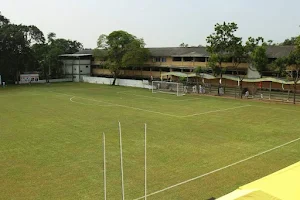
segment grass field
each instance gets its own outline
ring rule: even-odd
[[[148,124],[148,194],[152,193],[202,175],[294,140],[300,138],[299,106],[229,99],[205,96],[186,96],[180,97],[164,94],[152,94],[150,90],[78,83],[24,86],[13,86],[0,89],[0,199],[103,199],[103,173],[102,132],[106,132],[107,166],[107,179],[108,199],[121,199],[119,142],[118,131],[118,120],[122,125],[125,189],[125,199],[135,199],[144,196],[144,123]],[[212,197],[219,197],[241,186],[292,164],[300,160],[300,140],[208,175],[149,196],[148,199],[208,199]]]

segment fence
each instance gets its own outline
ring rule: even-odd
[[[208,83],[204,84],[202,83],[199,85],[201,85],[199,89],[201,88],[202,89],[200,93],[203,93],[213,95],[219,95],[219,93],[223,96],[225,96],[237,98],[245,98],[245,92],[248,91],[249,93],[249,98],[267,100],[279,101],[284,102],[293,102],[294,94],[293,86],[287,86],[280,89],[277,87],[272,87],[272,84],[265,84],[260,87],[254,84],[243,85],[242,91],[238,86],[227,85],[223,84],[220,86],[222,90],[219,90],[219,85],[215,83]],[[189,83],[187,84],[186,85],[186,91],[189,93],[195,93],[197,92],[195,88],[197,84],[198,83]],[[296,98],[296,103],[300,103],[300,89],[296,90],[295,96]],[[299,84],[298,88],[300,87],[300,85]]]
[[[52,83],[68,82],[72,82],[72,78],[65,78],[63,79],[50,79],[49,82]],[[46,83],[46,80],[40,80],[37,82],[33,82],[39,84]],[[27,81],[20,81],[19,84],[29,84],[29,82]]]

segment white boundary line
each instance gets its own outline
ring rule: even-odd
[[[252,106],[250,105],[243,105],[245,106],[240,106],[229,108],[216,110],[210,111],[199,113],[189,115],[183,116],[186,117],[190,117],[206,114],[218,112],[221,112],[230,110],[242,108]]]
[[[104,103],[109,104],[112,106],[116,106],[138,110],[146,112],[158,114],[168,116],[179,118],[185,118],[190,117],[207,114],[213,113],[226,111],[229,110],[237,109],[252,106],[250,105],[240,106],[229,108],[216,110],[199,113],[194,114],[190,115],[187,115],[181,116],[155,111],[129,106],[118,104],[107,102],[99,100],[90,99],[82,97],[75,96],[61,93],[57,93],[60,94],[68,96],[72,96],[73,97],[69,100],[71,101],[72,98],[79,98],[92,101]]]
[[[165,188],[161,190],[148,194],[147,197],[152,196],[156,194],[160,193],[173,188],[187,183],[204,177],[215,173],[231,167],[247,161],[249,160],[257,157],[275,150],[293,143],[300,140],[300,136],[299,138],[275,147],[271,149],[267,150],[257,154],[231,164],[220,168],[193,178],[187,180],[176,184]],[[145,198],[145,196],[140,197],[133,200],[139,200]]]
[[[281,108],[277,108],[267,107],[262,106],[252,105],[254,107],[262,108],[266,109],[279,110],[291,112],[300,112],[299,110],[294,110]]]
[[[129,93],[126,92],[126,91],[123,91],[119,92],[116,93],[120,94],[124,94],[131,95],[144,98],[149,98],[158,99],[172,101],[179,102],[183,101],[187,101],[196,100],[196,99],[200,100],[202,98],[192,98],[180,100],[172,99],[158,97],[154,97],[145,95],[140,95]]]
[[[104,105],[90,104],[78,102],[74,101],[73,99],[77,97],[74,96],[69,99],[71,102],[83,105],[97,106],[106,107],[113,106],[115,105]]]

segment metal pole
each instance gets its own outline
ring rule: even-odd
[[[103,158],[104,162],[103,160],[104,176],[103,174],[104,178],[104,200],[106,200],[106,195],[107,197],[106,192],[106,157],[105,142],[105,133],[103,133]]]
[[[146,137],[147,133],[147,124],[145,124],[145,134],[144,138],[145,136],[145,141],[144,145],[145,149],[144,151],[145,155],[145,161],[144,159],[145,163],[145,200],[147,199],[147,147],[146,149],[147,145],[146,147],[147,141],[146,143],[147,139],[146,141],[147,135]]]
[[[80,72],[81,74],[80,69],[80,56],[78,57],[79,59],[79,69],[78,67],[79,72],[78,70],[79,76],[79,83],[80,81]]]
[[[122,194],[122,200],[126,199],[125,198],[124,189],[124,178],[123,163],[123,159],[122,144],[122,140],[121,125],[119,121],[119,131],[120,141],[119,139],[120,143],[120,157],[121,173],[121,178]]]
[[[272,82],[270,82],[269,95],[269,100],[271,100],[271,92],[272,86]]]

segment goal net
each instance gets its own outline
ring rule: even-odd
[[[178,96],[183,96],[184,94],[184,85],[181,83],[172,82],[158,81],[152,81],[152,93],[159,93],[157,92],[163,93],[174,94]]]

